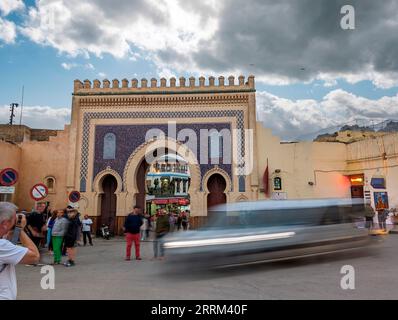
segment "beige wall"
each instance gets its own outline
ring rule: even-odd
[[[319,198],[350,197],[349,182],[344,173],[346,166],[346,145],[341,143],[306,142],[294,143],[282,143],[278,137],[272,135],[271,129],[265,129],[261,123],[257,123],[258,170],[259,174],[259,180],[261,181],[265,170],[268,157],[269,169],[269,178],[270,194],[272,194],[273,188],[273,178],[277,176],[282,177],[282,190],[279,192],[287,192],[287,199],[308,198]],[[265,199],[264,192],[259,192],[259,199]],[[281,171],[280,174],[274,173],[277,169]],[[263,183],[261,182],[261,188],[263,188]],[[311,181],[313,185],[309,185]]]
[[[14,144],[2,141],[0,141],[0,171],[6,168],[11,168],[15,169],[19,174],[20,170],[21,154],[22,150],[19,146]],[[18,195],[18,192],[20,183],[18,182],[15,186],[16,190],[15,194],[11,196],[11,201],[15,201]]]
[[[19,172],[21,179],[18,191],[17,203],[20,208],[29,210],[34,206],[34,202],[29,196],[31,188],[37,183],[44,183],[46,177],[50,176],[55,178],[55,193],[50,193],[44,201],[49,201],[52,208],[65,207],[67,204],[66,179],[66,173],[68,150],[68,130],[59,132],[57,137],[51,137],[49,142],[28,141],[21,144],[22,154]]]

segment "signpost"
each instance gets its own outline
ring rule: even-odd
[[[80,199],[81,197],[80,192],[76,191],[72,191],[69,195],[69,201],[72,203],[77,203]]]
[[[6,168],[0,172],[0,184],[7,187],[12,186],[18,181],[18,175],[17,171],[11,168]]]
[[[48,194],[48,189],[44,184],[40,183],[33,186],[30,193],[31,198],[36,201],[40,201],[46,198]]]

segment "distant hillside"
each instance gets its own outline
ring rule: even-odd
[[[333,133],[327,132],[329,133],[320,132],[313,141],[322,142],[335,142],[350,143],[368,138],[372,138],[383,135],[393,132],[398,132],[398,121],[390,120],[386,120],[375,124],[369,124],[369,123],[361,125],[357,123],[353,124],[348,124],[344,125],[337,130],[333,130]],[[363,122],[365,120],[360,120]],[[335,127],[332,129],[336,129]],[[326,129],[322,131],[326,131]]]

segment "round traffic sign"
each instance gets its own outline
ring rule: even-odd
[[[73,203],[75,203],[79,201],[81,197],[80,192],[76,191],[72,191],[69,195],[69,201]]]
[[[39,201],[42,200],[47,197],[48,193],[48,188],[43,184],[39,183],[32,187],[30,194],[30,195],[35,201]]]
[[[6,168],[0,172],[0,184],[4,186],[10,186],[14,185],[17,181],[18,179],[18,175],[17,171],[11,168]]]

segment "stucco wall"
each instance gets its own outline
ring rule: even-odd
[[[29,210],[34,206],[34,202],[29,196],[31,188],[37,183],[44,183],[46,177],[50,176],[55,178],[55,193],[50,193],[44,201],[49,201],[52,208],[62,208],[67,205],[66,176],[68,156],[68,130],[64,131],[60,131],[56,137],[51,137],[49,142],[28,141],[21,144],[22,154],[21,152],[20,174],[21,180],[18,192],[17,203],[20,208]]]
[[[21,153],[21,148],[17,145],[10,143],[2,141],[0,141],[0,171],[6,168],[12,168],[18,171],[19,172],[20,171]],[[19,187],[19,183],[15,184],[16,192],[11,198],[11,202],[16,200]]]
[[[306,142],[294,143],[282,143],[278,137],[272,135],[271,129],[265,129],[261,123],[257,123],[257,136],[258,156],[259,178],[262,181],[268,158],[270,195],[273,193],[273,178],[277,176],[282,177],[282,190],[277,192],[286,192],[288,199],[305,198],[320,198],[349,197],[350,193],[349,182],[342,171],[346,169],[346,145],[341,143]],[[260,192],[259,196],[260,200],[265,198],[264,192]],[[280,170],[280,173],[275,173],[275,170]],[[263,188],[263,183],[261,182],[261,188]],[[309,185],[310,181],[314,185]]]

